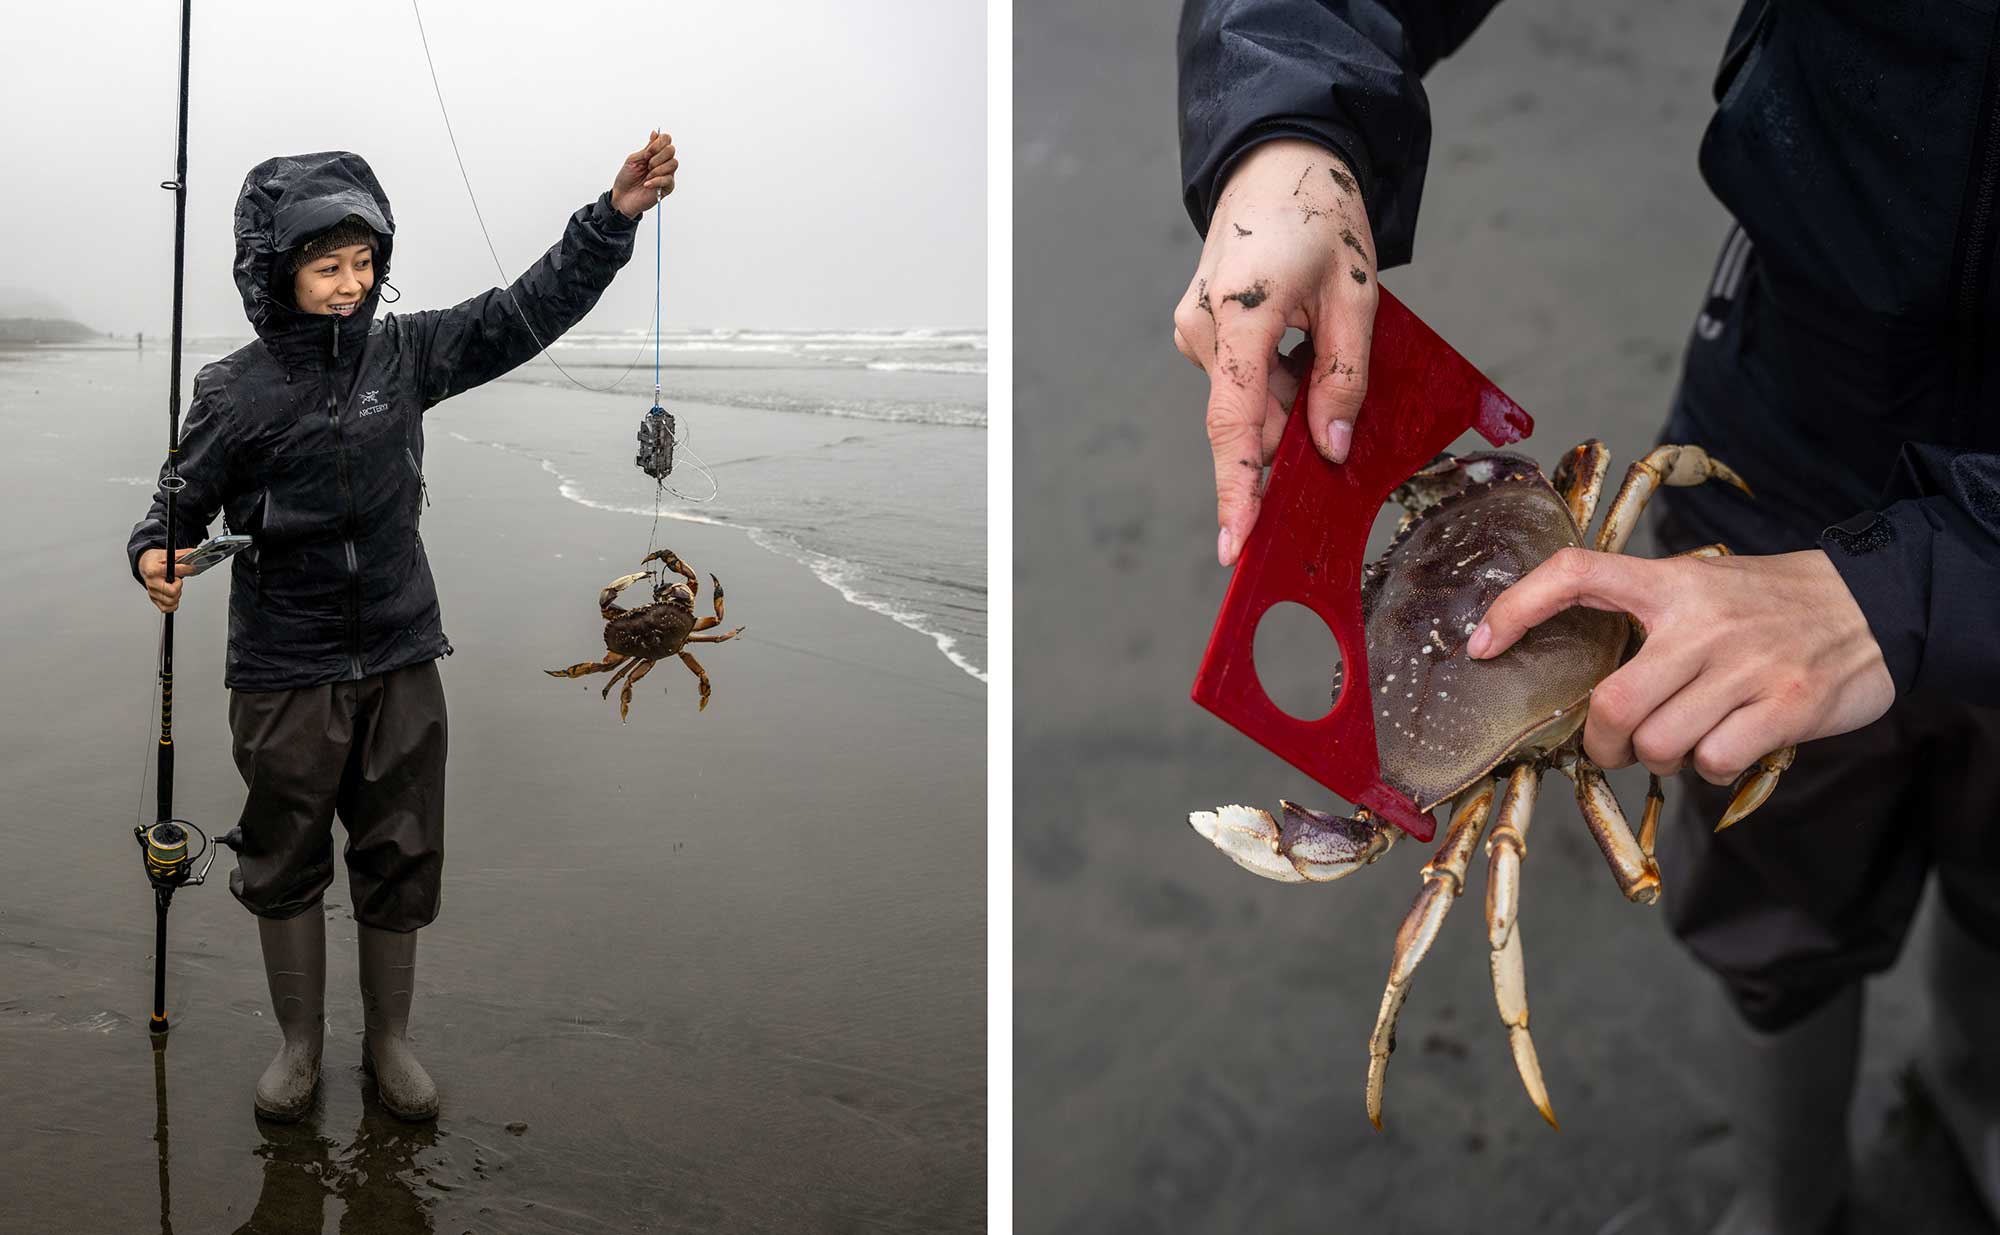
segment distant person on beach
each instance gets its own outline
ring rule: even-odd
[[[1702,445],[1747,479],[1759,502],[1719,484],[1662,491],[1660,541],[1669,554],[1724,541],[1745,557],[1649,560],[1566,549],[1497,598],[1467,646],[1472,657],[1500,655],[1528,628],[1573,604],[1632,613],[1648,631],[1642,651],[1595,690],[1583,742],[1595,763],[1683,774],[1672,825],[1660,837],[1669,925],[1726,989],[1742,1021],[1715,1084],[1731,1105],[1742,1184],[1718,1231],[1819,1232],[1832,1221],[1848,1178],[1847,1110],[1857,1062],[1863,981],[1895,961],[1931,868],[1943,887],[1931,987],[1936,1031],[1918,1070],[1993,1215],[2000,1221],[2000,719],[2000,652],[1992,638],[2000,602],[2000,126],[2000,27],[1990,7],[1893,3],[1847,9],[1749,0],[1727,39],[1699,168],[1735,221],[1692,329],[1682,378],[1658,440]],[[1235,562],[1258,515],[1259,484],[1301,380],[1311,440],[1333,464],[1345,461],[1366,387],[1379,268],[1409,262],[1432,134],[1421,75],[1466,40],[1494,4],[1343,0],[1187,0],[1178,35],[1184,203],[1207,243],[1174,319],[1176,346],[1206,373],[1222,565]],[[1773,797],[1745,824],[1715,836],[1730,781],[1765,752],[1806,741]],[[1274,352],[1288,326],[1307,331],[1311,347],[1281,361]]]
[[[321,1066],[325,972],[324,893],[333,880],[332,820],[337,812],[348,833],[345,856],[358,943],[365,1026],[363,1061],[387,1110],[409,1121],[435,1117],[438,1091],[406,1038],[414,985],[416,933],[440,908],[447,724],[437,659],[451,653],[417,522],[424,504],[422,414],[439,402],[508,373],[564,334],[588,312],[631,254],[640,216],[674,188],[678,160],[670,137],[657,133],[620,164],[611,189],[572,215],[561,240],[508,289],[490,289],[452,308],[374,318],[395,242],[390,202],[366,161],[349,152],[271,158],[249,171],[235,206],[235,279],[258,339],[198,373],[177,460],[176,545],[198,545],[219,512],[227,528],[255,539],[233,562],[225,680],[235,761],[248,789],[231,892],[255,915],[283,1047],[255,1085],[258,1115],[296,1121],[310,1109]],[[183,581],[167,582],[164,491],[129,538],[130,567],[160,611],[176,610]]]

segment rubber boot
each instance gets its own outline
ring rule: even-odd
[[[289,919],[258,918],[260,938],[275,1017],[285,1037],[281,1049],[257,1081],[254,1106],[260,1117],[286,1123],[298,1121],[310,1109],[320,1072],[324,1031],[324,1000],[326,965],[324,905],[316,905]]]
[[[1863,1003],[1862,987],[1857,982],[1801,1021],[1777,1033],[1759,1032],[1733,1015],[1724,1080],[1730,1085],[1728,1105],[1735,1134],[1733,1152],[1740,1173],[1738,1192],[1711,1235],[1821,1235],[1831,1229],[1849,1179],[1848,1110],[1857,1070]]]
[[[1917,1060],[1918,1075],[1970,1174],[1989,1216],[2000,1223],[2000,952],[1986,946],[1957,923],[1946,905],[1939,904],[1927,977],[1932,1003],[1932,1034]]]
[[[411,1122],[435,1118],[438,1108],[436,1086],[416,1058],[406,1033],[414,989],[416,932],[395,932],[357,924],[365,1029],[363,1052],[363,1070],[376,1079],[382,1105],[397,1117]]]

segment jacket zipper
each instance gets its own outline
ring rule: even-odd
[[[413,472],[418,480],[423,507],[428,507],[432,503],[428,493],[427,482],[410,446],[406,444],[405,455]],[[451,656],[455,649],[446,639],[442,644],[442,656]],[[412,529],[417,544],[421,550],[421,539],[420,530]]]
[[[418,480],[423,507],[428,507],[432,504],[428,494],[427,483],[410,447],[406,445],[405,454],[414,476]]]
[[[341,430],[336,385],[336,365],[326,374],[326,404],[330,423],[335,437],[337,476],[346,507],[343,545],[348,571],[348,604],[347,627],[351,676],[356,681],[363,677],[361,656],[359,579],[357,557],[353,541],[354,510],[343,434]],[[333,355],[337,363],[339,353],[339,316],[333,316]]]

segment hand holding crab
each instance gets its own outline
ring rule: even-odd
[[[1765,750],[1862,728],[1886,712],[1895,695],[1883,657],[1864,616],[1826,555],[1818,550],[1765,557],[1639,559],[1575,549],[1561,551],[1497,598],[1467,649],[1475,659],[1490,659],[1506,651],[1525,631],[1573,605],[1630,613],[1648,633],[1642,650],[1594,689],[1583,739],[1585,752],[1601,767],[1623,767],[1637,761],[1661,777],[1689,764],[1710,783],[1729,784]]]
[[[1400,931],[1370,1047],[1366,1107],[1377,1127],[1396,1020],[1416,969],[1466,883],[1467,868],[1491,815],[1486,913],[1495,999],[1523,1085],[1546,1120],[1555,1121],[1530,1034],[1519,905],[1526,839],[1541,778],[1552,767],[1573,781],[1578,808],[1625,896],[1643,904],[1658,899],[1660,882],[1652,851],[1663,797],[1658,779],[1692,749],[1705,775],[1741,774],[1722,826],[1738,821],[1764,802],[1794,755],[1789,742],[1866,724],[1889,703],[1888,676],[1858,611],[1821,554],[1735,563],[1724,545],[1711,545],[1665,562],[1618,557],[1655,489],[1718,480],[1748,490],[1733,471],[1695,446],[1662,446],[1631,466],[1589,553],[1582,548],[1610,461],[1603,444],[1590,440],[1567,453],[1551,484],[1531,459],[1505,452],[1440,457],[1391,495],[1408,510],[1390,549],[1364,569],[1362,588],[1368,679],[1383,778],[1425,811],[1450,803],[1451,820]],[[1377,860],[1401,833],[1363,810],[1347,818],[1284,803],[1282,823],[1263,810],[1235,805],[1189,815],[1192,827],[1253,873],[1284,882],[1329,882]],[[1599,767],[1629,762],[1633,742],[1655,772],[1636,837]]]
[[[724,590],[712,574],[714,616],[697,618],[693,611],[700,578],[670,550],[662,549],[649,554],[641,564],[660,561],[668,571],[682,576],[687,582],[668,584],[664,573],[654,587],[652,603],[628,611],[615,603],[619,592],[652,574],[649,570],[629,574],[612,581],[599,594],[600,611],[606,622],[604,638],[607,649],[605,659],[545,671],[551,676],[572,678],[617,668],[601,695],[607,698],[612,687],[629,674],[621,692],[621,723],[627,717],[633,688],[659,660],[676,654],[699,680],[699,710],[705,710],[712,688],[702,665],[683,648],[690,643],[721,642],[734,638],[746,628],[739,627],[722,634],[698,634],[722,623]]]

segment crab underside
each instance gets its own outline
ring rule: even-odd
[[[1552,767],[1571,779],[1583,819],[1627,898],[1644,904],[1658,899],[1660,884],[1653,848],[1663,797],[1658,777],[1651,777],[1640,829],[1634,835],[1603,773],[1583,753],[1580,740],[1592,689],[1634,650],[1643,635],[1626,615],[1574,607],[1535,627],[1499,658],[1474,662],[1464,647],[1486,609],[1501,592],[1562,548],[1583,545],[1609,465],[1609,451],[1594,439],[1568,451],[1551,484],[1531,459],[1504,451],[1438,459],[1391,494],[1407,510],[1391,546],[1364,570],[1362,596],[1370,690],[1382,778],[1426,812],[1449,802],[1450,820],[1396,939],[1389,977],[1371,1041],[1366,1098],[1369,1117],[1377,1128],[1395,1023],[1414,973],[1464,886],[1471,858],[1490,817],[1486,913],[1495,999],[1523,1085],[1545,1120],[1556,1122],[1529,1032],[1521,931],[1518,924],[1520,872],[1540,778]],[[1326,882],[1376,861],[1401,834],[1363,809],[1350,818],[1282,802],[1280,818],[1240,804],[1190,814],[1190,824],[1245,869],[1281,882]],[[1749,492],[1739,476],[1697,447],[1666,445],[1631,465],[1594,541],[1599,551],[1620,553],[1656,488],[1721,480]],[[1795,753],[1788,746],[1761,759],[1741,776],[1721,828],[1737,822],[1765,801]],[[1729,549],[1711,544],[1691,556],[1722,557]]]

